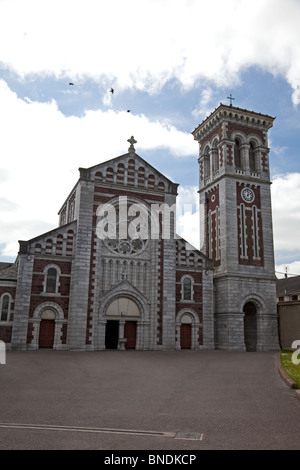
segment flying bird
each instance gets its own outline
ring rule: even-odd
[[[73,82],[69,82],[69,86],[70,85],[74,86],[74,83]]]
[[[131,110],[127,110],[128,114],[130,111]]]
[[[114,89],[112,88],[111,87],[110,92],[113,94],[114,93]]]

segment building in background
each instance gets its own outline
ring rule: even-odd
[[[279,329],[280,346],[285,349],[292,349],[293,342],[300,339],[300,276],[294,276],[292,277],[286,277],[277,280],[277,295],[278,307]]]

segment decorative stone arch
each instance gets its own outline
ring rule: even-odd
[[[256,307],[258,315],[262,315],[268,312],[267,311],[266,305],[263,298],[262,297],[258,295],[253,293],[249,293],[242,298],[240,302],[240,311],[243,312],[244,308],[245,305],[250,302],[254,303]]]
[[[32,331],[32,339],[29,345],[29,349],[38,349],[40,328],[40,324],[42,320],[53,320],[55,323],[55,329],[54,338],[53,349],[66,349],[66,345],[62,344],[62,326],[68,322],[65,318],[63,310],[60,305],[55,302],[50,301],[46,301],[37,306],[33,314],[33,317],[29,321]]]
[[[204,155],[208,155],[210,150],[211,150],[211,142],[207,141],[203,146],[203,150],[202,154]]]
[[[247,137],[245,133],[239,130],[236,130],[231,133],[231,140],[234,141],[237,139],[240,140],[241,144],[247,143]]]
[[[125,321],[137,321],[137,326],[136,349],[149,349],[150,345],[149,346],[150,306],[146,297],[142,294],[130,283],[126,279],[116,287],[110,291],[100,300],[99,307],[99,311],[96,338],[96,349],[105,349],[105,338],[106,324],[109,319],[113,319],[119,322],[119,336],[121,339],[124,332]],[[122,308],[119,312],[116,312],[112,315],[108,315],[107,313],[110,306],[120,299],[126,299],[136,305],[137,309],[134,313],[126,310],[126,308]],[[120,349],[124,349],[122,346]]]
[[[183,308],[177,313],[175,326],[176,330],[176,349],[179,350],[181,349],[181,325],[185,324],[189,324],[191,327],[191,350],[197,350],[201,348],[199,344],[199,330],[203,325],[200,323],[198,314],[191,308]]]
[[[256,147],[263,146],[263,143],[260,137],[256,134],[249,134],[246,139],[247,144],[248,143],[252,142],[256,144],[255,145]]]
[[[218,134],[214,134],[212,138],[211,139],[211,148],[214,148],[219,144],[220,140],[220,135]]]

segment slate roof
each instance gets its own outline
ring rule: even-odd
[[[300,276],[296,276],[292,277],[279,279],[277,280],[276,285],[277,296],[284,296],[284,295],[300,293]]]
[[[17,267],[16,263],[12,263],[0,262],[0,280],[16,280],[17,278]]]

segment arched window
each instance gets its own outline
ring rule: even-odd
[[[95,180],[97,181],[101,181],[103,180],[103,176],[101,172],[96,172],[95,176]]]
[[[42,249],[42,248],[41,244],[36,244],[34,250],[35,253],[41,253]]]
[[[219,155],[217,145],[217,139],[215,139],[212,146],[212,161],[213,171],[215,172],[219,170]]]
[[[46,292],[49,293],[54,293],[56,292],[57,278],[57,270],[54,268],[49,268],[47,272],[46,281]]]
[[[207,178],[210,176],[211,172],[210,158],[209,151],[209,146],[206,146],[204,150],[204,177]]]
[[[234,162],[237,169],[241,169],[242,167],[241,156],[240,145],[240,141],[237,139],[235,139],[234,150]]]
[[[255,148],[253,143],[251,141],[249,149],[249,165],[251,173],[256,171],[255,152]]]
[[[1,299],[0,305],[1,307],[1,316],[0,318],[1,322],[5,322],[9,320],[10,306],[10,295],[8,294],[4,294]]]
[[[191,281],[190,277],[184,277],[182,281],[182,299],[185,300],[192,300],[193,295],[192,290],[192,279]]]

